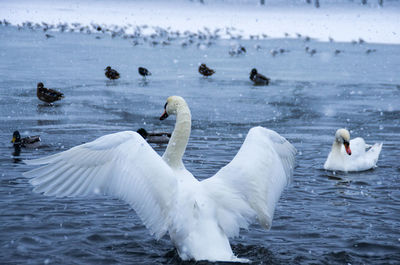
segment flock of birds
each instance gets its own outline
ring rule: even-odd
[[[63,93],[53,89],[46,88],[42,82],[37,83],[37,98],[46,103],[52,103],[60,100],[64,98],[64,94]],[[259,73],[258,73],[257,69],[253,68],[250,74],[250,80],[256,85],[269,85],[270,79]],[[105,71],[105,76],[111,80],[115,80],[120,78],[120,73],[116,70],[111,67],[112,66],[108,66],[104,69]],[[206,66],[203,62],[198,69],[199,73],[205,77],[212,76],[216,71]],[[144,79],[148,76],[152,75],[150,71],[143,67],[139,67],[138,72]]]
[[[269,85],[270,79],[259,73],[258,73],[257,69],[253,68],[251,71],[249,78],[256,85]],[[216,71],[210,68],[205,64],[203,63],[198,67],[198,72],[205,77],[207,77],[212,76],[215,72]],[[105,70],[105,76],[111,80],[119,79],[120,75],[118,71],[108,66]],[[139,74],[144,78],[147,76],[151,75],[151,72],[147,69],[143,67],[139,67],[138,70]]]
[[[35,187],[35,191],[53,196],[78,196],[94,194],[107,194],[122,199],[132,206],[145,225],[156,238],[160,238],[166,234],[170,236],[182,260],[234,261],[248,262],[235,256],[230,246],[229,239],[238,235],[241,228],[246,228],[255,221],[268,230],[271,226],[275,207],[283,190],[293,174],[296,149],[286,139],[274,131],[260,127],[250,129],[241,148],[231,162],[211,177],[199,182],[185,167],[182,160],[189,138],[191,129],[191,112],[185,100],[178,96],[172,96],[167,99],[160,121],[176,114],[176,123],[172,133],[150,133],[141,127],[137,132],[127,131],[107,135],[57,154],[24,162],[41,166],[24,174],[31,177],[30,183]],[[375,167],[383,144],[367,145],[362,138],[350,139],[350,132],[345,129],[339,129],[336,133],[331,150],[324,165],[325,170],[349,172],[367,170]],[[63,93],[44,87],[43,83],[37,83],[37,98],[50,104],[63,98]],[[23,137],[15,130],[12,140],[16,151],[22,147],[34,147],[40,140],[39,136]],[[269,85],[270,79],[261,74],[254,67],[250,74],[250,80],[257,85]],[[147,142],[168,143],[166,150],[161,158]],[[201,63],[198,69],[199,73],[206,77],[212,76],[216,71]],[[120,79],[118,71],[108,66],[105,70],[105,76],[111,80]],[[246,47],[239,46],[229,52],[233,56],[246,53]],[[138,73],[145,78],[152,74],[145,67],[138,67]],[[42,27],[45,32],[53,28],[43,22],[42,25],[25,24],[29,27]],[[96,31],[104,31],[102,26],[93,26]],[[317,51],[309,48],[305,51],[313,55]],[[60,30],[64,31],[69,27],[61,25]],[[282,53],[289,52],[283,49],[275,52]]]
[[[40,142],[40,136],[29,136],[21,138],[19,131],[14,131],[12,141],[14,148],[14,155],[18,156],[21,151],[21,147],[34,148],[38,147],[38,142]],[[37,92],[36,94],[38,99],[46,103],[51,104],[64,98],[64,94],[61,92],[54,89],[46,88],[42,82],[37,83]],[[151,143],[156,143],[160,144],[164,143],[168,143],[171,134],[164,132],[147,132],[144,128],[140,128],[137,132],[146,140]],[[259,73],[258,73],[257,69],[253,68],[250,74],[250,80],[256,85],[269,85],[270,79]],[[109,66],[108,65],[105,69],[105,75],[108,79],[115,80],[120,78],[120,73],[116,70]],[[206,66],[203,62],[198,69],[199,73],[205,77],[212,76],[216,71]],[[152,75],[150,71],[144,67],[138,67],[138,73],[145,79],[146,77]]]
[[[237,28],[230,27],[212,30],[206,27],[202,30],[195,32],[186,31],[182,32],[166,29],[159,27],[151,27],[147,25],[142,25],[134,26],[130,24],[121,27],[116,25],[109,26],[92,23],[89,25],[83,25],[79,23],[60,23],[55,25],[44,22],[38,23],[27,21],[17,25],[18,30],[28,29],[29,30],[39,30],[45,32],[44,36],[48,39],[56,37],[49,33],[55,31],[62,32],[76,32],[88,34],[96,34],[95,39],[102,39],[101,34],[107,34],[114,38],[119,37],[123,39],[130,40],[133,46],[148,44],[152,46],[166,46],[170,45],[175,41],[179,41],[180,46],[184,48],[193,45],[200,49],[205,49],[215,44],[218,39],[227,38],[232,40],[239,41],[244,37]],[[231,47],[227,54],[234,56],[239,56],[244,54],[248,51],[243,45],[239,44]],[[304,41],[304,43],[308,43],[312,41],[311,37],[299,33],[291,34],[285,32],[282,37],[287,38],[293,37]],[[285,48],[274,48],[269,50],[272,57],[290,52],[290,50]],[[306,45],[304,48],[305,53],[312,56],[318,53],[317,49]],[[260,40],[270,38],[266,33],[259,35],[249,35],[250,39],[255,40]],[[357,45],[366,45],[366,40],[359,38],[356,40],[352,40],[350,44]],[[374,48],[367,48],[363,51],[368,55],[378,51]],[[332,54],[337,56],[346,52],[341,49],[335,49]],[[0,25],[8,26],[12,24],[5,19],[0,21]],[[254,48],[258,51],[264,50],[261,45],[255,44]],[[328,37],[331,43],[335,42],[334,38]]]

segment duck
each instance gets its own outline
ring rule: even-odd
[[[147,78],[145,77],[151,75],[151,72],[147,69],[143,67],[139,67],[138,69],[138,73],[144,78]]]
[[[335,139],[333,143],[332,148],[330,152],[324,165],[325,170],[335,171],[352,172],[363,171],[375,168],[382,148],[383,143],[376,143],[372,146],[366,144],[363,138],[359,137],[350,140],[350,132],[346,129],[342,128],[337,130],[335,134]]]
[[[37,85],[37,98],[47,103],[52,103],[56,101],[60,100],[65,97],[64,96],[63,93],[60,92],[52,89],[45,88],[43,83],[41,82],[40,81]]]
[[[365,53],[368,54],[369,54],[373,53],[377,51],[376,49],[367,49]]]
[[[276,204],[285,187],[290,183],[293,173],[296,149],[283,137],[273,130],[258,126],[250,129],[240,149],[232,161],[222,168],[214,175],[201,181],[197,179],[186,169],[182,159],[188,143],[191,131],[191,112],[185,100],[179,96],[172,96],[167,98],[160,120],[164,120],[171,116],[176,116],[175,126],[165,151],[161,157],[137,132],[125,131],[105,135],[91,142],[76,146],[68,150],[45,157],[23,161],[29,165],[41,166],[25,173],[34,187],[34,191],[49,196],[68,197],[106,194],[124,200],[134,209],[146,227],[155,238],[159,239],[168,234],[182,260],[211,261],[248,262],[247,258],[239,258],[233,252],[228,239],[238,236],[241,228],[247,229],[251,223],[257,221],[263,229],[270,229]]]
[[[317,53],[317,50],[315,49],[311,49],[310,47],[306,46],[305,48],[305,52],[309,54],[311,56],[312,56]]]
[[[245,47],[241,45],[237,45],[239,46],[233,47],[231,48],[228,53],[232,56],[236,56],[241,55],[246,53],[247,51]]]
[[[13,136],[11,142],[12,142],[14,147],[19,147],[36,148],[41,140],[39,135],[33,136],[29,136],[22,138],[21,137],[20,132],[17,130],[13,132]]]
[[[344,52],[343,50],[335,49],[334,54],[336,56]]]
[[[105,72],[105,76],[111,80],[119,79],[120,78],[120,74],[115,70],[113,69],[109,66],[108,66],[103,70],[107,71]]]
[[[204,63],[200,65],[198,69],[199,73],[206,77],[213,75],[215,72],[214,70],[207,67]]]
[[[253,68],[251,71],[250,76],[250,80],[254,82],[255,85],[269,85],[270,79],[261,74],[258,73],[257,69]]]
[[[278,50],[274,49],[271,49],[270,52],[270,54],[274,57],[279,53]]]
[[[149,143],[155,143],[159,144],[168,143],[171,137],[171,133],[163,132],[149,132],[144,129],[145,128],[141,128],[136,131]]]

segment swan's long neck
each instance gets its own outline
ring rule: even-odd
[[[187,145],[191,130],[191,114],[189,109],[186,104],[180,107],[177,111],[175,127],[165,152],[163,155],[164,160],[171,168],[176,169],[184,168],[182,160],[183,155],[185,151]]]
[[[343,144],[338,141],[336,139],[333,143],[332,148],[332,150],[331,150],[333,154],[338,155],[342,154],[341,153],[341,145]]]

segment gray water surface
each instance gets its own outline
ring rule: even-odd
[[[132,45],[128,40],[101,35],[101,39],[95,39],[95,35],[51,32],[54,38],[46,39],[42,32],[0,26],[0,261],[6,264],[182,264],[167,236],[158,241],[151,237],[133,210],[125,203],[110,197],[70,198],[47,197],[33,192],[29,180],[21,174],[32,168],[21,161],[59,152],[106,134],[143,127],[151,131],[173,131],[174,118],[159,121],[166,98],[171,95],[180,95],[186,99],[192,111],[192,132],[184,159],[187,168],[199,179],[209,178],[233,158],[251,127],[260,125],[275,130],[289,140],[298,150],[297,163],[292,182],[285,190],[276,208],[272,230],[266,231],[255,224],[231,242],[235,253],[257,264],[400,264],[400,170],[398,155],[400,126],[400,45],[390,45],[306,42],[297,39],[233,41],[219,40],[209,48],[200,49],[193,45],[183,49],[177,41],[168,46]],[[335,131],[342,126],[348,128],[353,137],[362,137],[369,143],[384,142],[377,169],[358,173],[334,173],[323,170],[323,164],[330,150]],[[36,149],[23,149],[19,156],[12,156],[14,150],[10,141],[14,130],[19,130],[23,136],[40,134],[42,146]],[[39,81],[63,92],[66,98],[51,107],[36,99],[36,85]],[[253,66],[273,80],[269,87],[253,86],[247,76]],[[217,71],[211,78],[201,78],[197,71],[198,65],[204,62]],[[105,78],[103,69],[109,65],[121,72],[121,80],[110,81]],[[232,57],[228,53],[231,45],[239,43],[247,48],[247,55]],[[153,74],[145,83],[137,73],[137,66],[146,66]],[[282,47],[291,51],[274,57],[268,51]],[[307,45],[318,52],[312,57],[304,51]],[[153,145],[161,155],[166,145]],[[345,51],[335,57],[334,49]],[[374,53],[366,54],[366,49],[377,49]],[[257,44],[261,46],[260,51],[253,47]]]

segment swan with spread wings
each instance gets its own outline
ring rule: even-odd
[[[93,141],[47,157],[25,161],[29,165],[43,165],[24,174],[31,177],[30,183],[35,187],[35,191],[46,195],[63,197],[74,196],[85,196],[93,194],[106,194],[114,196],[128,203],[136,212],[150,232],[158,239],[168,233],[182,260],[235,261],[246,261],[235,256],[230,246],[229,239],[238,235],[240,228],[246,228],[256,219],[261,226],[267,229],[271,227],[275,206],[284,188],[289,182],[293,172],[295,155],[295,148],[283,137],[271,130],[256,126],[250,130],[242,146],[232,161],[211,177],[199,182],[185,167],[182,160],[189,138],[191,129],[191,115],[188,105],[182,97],[172,96],[167,99],[161,119],[165,119],[170,115],[176,115],[176,124],[165,152],[161,158],[137,132],[125,131],[103,136]]]

